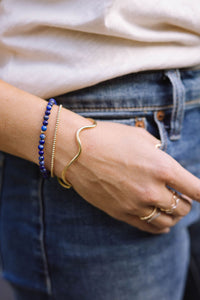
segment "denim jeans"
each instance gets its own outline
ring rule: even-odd
[[[200,216],[199,204],[194,202],[191,212],[172,228],[169,234],[154,235],[147,233],[115,219],[91,205],[81,198],[73,189],[67,190],[60,186],[56,179],[45,180],[41,179],[37,166],[29,162],[1,152],[0,157],[0,262],[2,276],[12,284],[17,300],[38,300],[42,299],[71,300],[153,300],[157,299],[168,300],[182,300],[190,256],[190,240],[188,230],[188,226],[198,220]],[[177,160],[182,166],[200,178],[200,71],[184,70],[165,70],[167,71],[143,72],[124,76],[100,83],[94,86],[56,97],[57,102],[85,117],[143,127],[162,141],[162,149]]]

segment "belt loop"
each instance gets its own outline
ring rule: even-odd
[[[180,72],[177,68],[176,70],[169,70],[165,71],[165,74],[169,79],[172,85],[173,91],[173,107],[171,116],[170,129],[170,135],[169,133],[170,140],[177,140],[180,138],[181,134],[182,124],[184,116],[185,98],[185,88],[181,80]]]

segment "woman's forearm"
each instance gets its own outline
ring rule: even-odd
[[[36,163],[38,163],[38,146],[40,131],[47,102],[43,99],[18,89],[0,80],[0,103],[1,107],[0,112],[0,150]],[[68,110],[62,109],[60,117],[60,123],[58,135],[58,143],[61,142],[66,144],[65,149],[65,153],[62,153],[66,162],[71,158],[76,150],[75,139],[74,141],[75,131],[89,121]],[[48,169],[50,168],[50,164],[53,138],[55,126],[58,107],[54,105],[49,119],[49,123],[47,129],[45,144],[45,163]],[[61,171],[58,166],[57,172]]]

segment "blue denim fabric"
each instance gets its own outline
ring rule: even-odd
[[[200,226],[200,221],[199,221],[190,226],[189,229],[191,244],[190,263],[186,286],[184,296],[184,300],[199,300],[200,298],[200,247],[200,242],[199,238]]]
[[[192,211],[165,235],[151,235],[112,218],[83,200],[73,189],[67,190],[61,187],[56,179],[44,180],[40,178],[38,167],[30,162],[12,156],[1,152],[0,159],[0,251],[2,276],[10,282],[14,288],[17,300],[33,299],[84,300],[152,300],[156,299],[169,300],[182,300],[190,254],[190,241],[187,227],[199,219],[200,215],[199,203],[194,203]],[[86,117],[122,123],[132,126],[144,126],[152,134],[161,139],[163,150],[171,155],[193,174],[200,177],[200,71],[182,70],[167,70],[169,71],[147,72],[132,74],[114,79],[80,90],[56,97],[57,101],[66,107]],[[159,118],[160,114],[165,118]]]

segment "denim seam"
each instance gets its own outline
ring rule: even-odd
[[[120,110],[126,111],[124,110],[131,111],[141,111],[145,110],[149,111],[156,110],[165,110],[173,108],[173,104],[168,104],[170,105],[158,106],[147,106],[141,107],[124,107],[112,108],[104,107],[98,108],[94,107],[88,108],[77,108],[69,107],[65,106],[67,107],[65,108],[72,109],[75,111],[87,112],[92,111],[122,111]],[[190,106],[191,105],[200,103],[200,99],[196,99],[198,100],[193,100],[185,103],[186,106]],[[62,104],[65,105],[65,104],[66,103]]]
[[[40,233],[39,237],[42,255],[42,259],[44,268],[45,278],[47,293],[50,295],[52,295],[52,287],[49,269],[47,257],[47,253],[45,245],[45,227],[44,207],[44,203],[43,190],[44,180],[41,176],[39,183],[39,213],[40,229]]]
[[[184,115],[185,95],[185,89],[181,79],[179,71],[176,69],[177,70],[172,70],[168,71],[165,73],[166,75],[169,79],[171,83],[173,90],[173,107],[171,116],[171,120],[170,125],[171,123],[170,138],[172,140],[176,140],[180,138],[180,135],[182,127],[182,123]]]
[[[0,269],[0,273],[4,272],[3,271],[3,259],[1,247],[2,236],[1,225],[2,227],[1,223],[2,217],[1,218],[2,210],[2,201],[3,185],[4,178],[3,174],[4,176],[5,164],[5,155],[1,153],[0,154],[1,156],[2,154],[2,159],[0,159],[1,163],[1,168],[2,172],[1,170],[0,185],[0,264],[1,268]]]
[[[174,82],[172,77],[172,85],[174,86],[173,91],[174,106],[173,108],[171,120],[171,134],[170,132],[171,137],[177,135],[176,128],[177,119],[178,111],[179,99],[178,95],[179,97],[178,91],[179,89],[177,80],[178,78],[177,74],[178,75],[176,71],[173,72],[177,77],[174,78]]]
[[[176,69],[174,72],[176,77],[175,78],[174,83],[175,89],[174,91],[176,100],[176,104],[174,118],[174,125],[173,132],[174,138],[176,138],[179,130],[178,114],[179,112],[181,99],[181,95],[179,94],[180,90],[179,85],[178,79],[179,81],[179,75]]]
[[[177,75],[178,76],[180,81],[179,88],[181,94],[180,97],[180,101],[179,106],[180,104],[179,116],[177,116],[177,119],[179,119],[179,131],[181,131],[183,123],[184,116],[185,100],[185,88],[182,81],[180,73],[177,69],[176,71]]]
[[[185,91],[183,84],[181,80],[180,74],[178,70],[175,71],[177,78],[176,82],[177,90],[177,103],[176,116],[174,122],[174,131],[175,139],[177,139],[180,137],[180,133],[182,128],[182,123],[184,115],[184,113]]]
[[[176,79],[178,78],[174,78],[174,81],[172,76],[172,79],[169,72],[168,74],[170,75],[168,75],[170,80],[173,87],[173,108],[171,118],[171,129],[170,134],[171,136],[176,135],[175,132],[175,121],[177,117],[178,105],[178,92],[177,94],[178,87]],[[176,74],[177,77],[177,73],[174,71],[172,71],[172,74]]]

